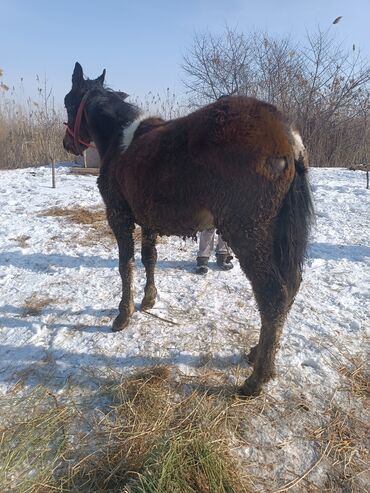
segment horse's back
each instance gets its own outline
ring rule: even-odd
[[[174,166],[178,168],[186,162],[186,166],[192,163],[204,165],[216,155],[223,157],[227,161],[228,167],[237,166],[250,167],[272,156],[292,156],[292,131],[286,117],[272,105],[252,98],[240,96],[230,96],[221,98],[217,101],[178,119],[165,122],[158,120],[149,120],[149,124],[144,121],[137,131],[137,136],[128,150],[128,157],[136,162],[140,161],[140,157],[145,155],[146,162],[165,160],[168,166]],[[150,130],[142,132],[141,127],[147,126]]]

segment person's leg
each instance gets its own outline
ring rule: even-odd
[[[200,274],[204,274],[208,272],[208,266],[207,268],[209,258],[212,250],[213,250],[215,234],[215,229],[207,229],[201,232],[199,238],[199,248],[197,256],[197,264],[196,273]]]
[[[232,257],[230,249],[227,244],[223,239],[221,235],[219,233],[218,237],[218,241],[216,249],[216,261],[218,266],[223,270],[229,270],[233,268],[233,265],[231,261],[233,257]]]

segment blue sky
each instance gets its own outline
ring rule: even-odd
[[[42,80],[45,76],[58,104],[62,104],[63,97],[70,87],[71,74],[76,60],[81,63],[87,76],[97,77],[103,68],[107,69],[107,82],[112,88],[124,90],[130,94],[141,97],[149,91],[162,93],[168,87],[178,93],[182,91],[181,79],[184,75],[181,68],[183,55],[190,46],[195,33],[207,31],[214,33],[220,33],[226,24],[241,31],[262,30],[274,35],[289,35],[294,39],[302,39],[306,33],[315,30],[319,24],[325,31],[336,17],[342,14],[343,20],[331,29],[336,40],[351,49],[353,43],[360,47],[364,57],[370,58],[370,0],[206,0],[163,1],[159,0],[121,0],[48,0],[2,0],[0,12],[0,66],[4,71],[3,82],[19,87],[22,76],[25,94],[33,96],[36,92],[36,73]]]

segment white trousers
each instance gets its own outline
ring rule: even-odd
[[[199,242],[199,248],[198,252],[197,257],[204,257],[209,258],[214,247],[216,233],[216,229],[212,228],[204,230],[200,233]],[[216,247],[216,254],[230,254],[230,250],[226,242],[222,239],[221,235],[217,235],[218,239]]]

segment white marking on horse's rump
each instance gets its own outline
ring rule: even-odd
[[[299,133],[295,130],[291,129],[291,133],[293,140],[292,147],[293,145],[294,156],[296,160],[298,160],[301,154],[305,158],[306,150],[301,137]]]
[[[285,168],[287,163],[285,158],[275,158],[275,159],[270,161],[271,163],[272,168],[277,172],[282,172]]]
[[[145,114],[143,114],[133,121],[126,127],[123,129],[122,146],[123,150],[127,150],[133,139],[135,132],[142,121],[148,118],[149,118],[149,116]]]

